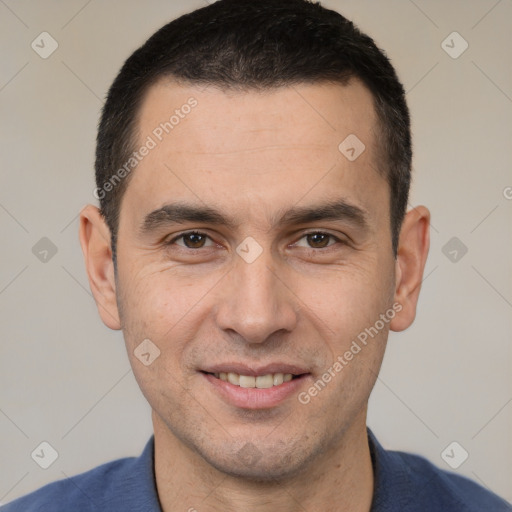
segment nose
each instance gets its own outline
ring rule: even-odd
[[[298,300],[291,289],[291,285],[288,281],[285,271],[273,266],[271,250],[266,247],[256,260],[248,263],[236,254],[236,260],[233,267],[223,280],[222,292],[218,298],[216,313],[216,321],[219,328],[242,339],[248,344],[261,344],[279,333],[292,332],[297,323]]]

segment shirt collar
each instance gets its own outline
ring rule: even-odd
[[[367,428],[368,439],[374,474],[374,491],[371,512],[385,512],[404,511],[409,509],[413,496],[410,497],[412,484],[410,470],[397,452],[391,452],[384,449],[371,430]]]
[[[367,427],[368,440],[374,475],[374,491],[371,512],[391,512],[406,509],[411,503],[410,499],[411,477],[402,459],[392,452],[386,451],[378,441],[372,431]],[[138,479],[137,487],[144,487],[147,500],[148,510],[161,511],[156,485],[154,461],[154,434],[147,443],[138,461],[139,468],[133,477]]]

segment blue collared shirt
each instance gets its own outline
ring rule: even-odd
[[[469,479],[450,472],[440,470],[422,457],[406,453],[384,450],[369,429],[368,434],[375,479],[374,494],[371,512],[499,512],[512,511],[512,506],[494,494]],[[49,484],[34,492],[0,507],[0,512],[97,512],[101,511],[116,512],[161,512],[155,481],[154,468],[154,437],[150,438],[141,456],[121,459],[102,465],[85,473]]]

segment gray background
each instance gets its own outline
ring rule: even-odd
[[[78,239],[78,211],[93,199],[93,158],[98,115],[107,89],[125,59],[163,23],[205,3],[201,1],[57,1],[0,1],[0,34],[2,61],[0,72],[1,163],[0,214],[2,253],[0,268],[0,310],[2,330],[0,361],[0,501],[5,503],[52,480],[69,476],[118,457],[138,454],[151,433],[150,411],[132,375],[120,332],[109,331],[101,322],[89,289]],[[455,440],[470,456],[457,470],[512,501],[512,392],[511,379],[512,285],[511,201],[512,79],[510,62],[512,1],[352,1],[330,0],[323,5],[339,10],[375,38],[390,56],[406,88],[412,115],[415,146],[414,181],[411,205],[426,204],[432,211],[432,241],[416,323],[405,332],[391,335],[383,369],[371,399],[369,424],[385,447],[421,453],[441,467],[450,469],[440,454]],[[30,456],[43,440],[49,442],[60,455],[45,471]],[[41,58],[30,46],[46,30],[60,45],[48,59]],[[455,30],[470,46],[457,58],[450,57],[441,44]],[[39,239],[48,237],[58,250],[43,261]],[[446,40],[452,54],[463,48],[459,36]],[[450,460],[460,460],[462,449],[455,447]]]

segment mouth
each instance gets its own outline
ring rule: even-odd
[[[244,365],[238,365],[230,364],[198,371],[205,380],[206,388],[226,403],[236,408],[257,410],[264,409],[270,409],[282,405],[295,395],[302,389],[311,384],[312,373],[303,373],[304,369],[295,366],[281,365],[272,365],[264,368],[252,369]],[[241,374],[232,370],[239,370]]]
[[[247,375],[231,372],[208,372],[202,371],[202,373],[213,376],[215,378],[220,380],[242,388],[247,388],[268,389],[274,387],[280,386],[284,383],[301,378],[309,374],[306,373],[299,374],[287,373],[269,373],[262,375]]]

